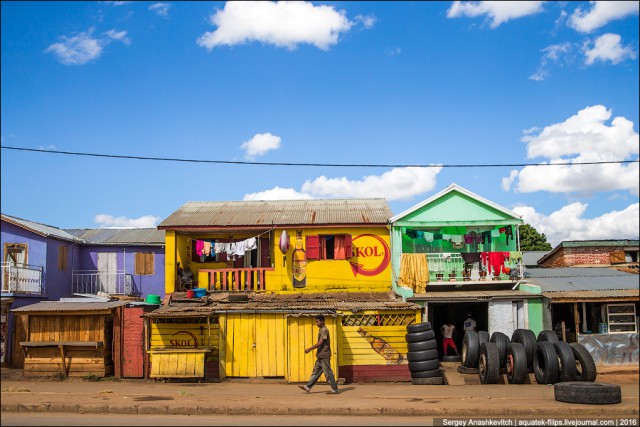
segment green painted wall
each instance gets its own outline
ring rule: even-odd
[[[542,298],[536,298],[527,300],[528,312],[528,329],[532,330],[536,336],[544,329],[543,322],[543,303]]]

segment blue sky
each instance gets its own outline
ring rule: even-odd
[[[153,2],[1,2],[1,134],[3,146],[64,151],[151,157],[265,162],[411,165],[573,163],[567,166],[471,168],[314,167],[202,164],[85,157],[1,149],[2,213],[64,228],[130,226],[154,226],[187,201],[357,197],[385,197],[396,215],[454,183],[518,213],[556,244],[562,240],[639,238],[639,164],[575,165],[581,162],[639,160],[638,121],[638,2]]]

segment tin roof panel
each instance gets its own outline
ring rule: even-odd
[[[16,313],[47,312],[83,311],[94,311],[107,310],[127,304],[131,301],[123,300],[113,300],[115,301],[101,302],[71,302],[49,301],[44,301],[29,305],[13,309],[11,311]]]

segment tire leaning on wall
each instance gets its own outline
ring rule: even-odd
[[[586,404],[596,404],[596,405],[621,403],[621,388],[618,384],[613,384],[589,382],[561,382],[554,385],[554,396],[556,401],[571,403]]]
[[[538,335],[537,342],[546,341],[554,343],[559,342],[558,336],[557,335],[554,331],[548,330],[542,330]]]
[[[576,359],[570,345],[562,340],[553,344],[558,355],[559,363],[559,382],[567,382],[576,381],[577,377]]]
[[[500,364],[500,368],[505,368],[506,364],[507,348],[510,343],[510,341],[507,335],[501,332],[494,332],[491,336],[490,342],[495,343],[498,349],[499,355]]]
[[[512,335],[511,342],[519,343],[523,345],[527,358],[527,369],[532,372],[533,369],[533,356],[535,351],[535,347],[537,342],[534,332],[528,329],[516,329]]]
[[[482,384],[494,384],[498,382],[500,371],[500,366],[499,353],[496,343],[485,342],[480,345],[480,355],[478,368],[480,380]]]
[[[480,345],[478,335],[476,332],[471,331],[467,331],[464,336],[463,340],[461,356],[462,360],[462,366],[468,368],[477,368],[478,364],[479,356]]]
[[[509,384],[524,384],[527,377],[527,356],[524,347],[521,343],[511,342],[507,348],[506,365],[506,374]]]
[[[537,344],[534,354],[533,364],[535,377],[538,384],[554,384],[558,382],[559,370],[558,356],[553,343],[546,341],[542,341]]]

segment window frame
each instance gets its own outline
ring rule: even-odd
[[[347,233],[337,233],[335,234],[327,234],[307,235],[305,241],[305,249],[308,260],[325,260],[330,261],[337,260],[335,261],[347,260],[353,257],[353,238],[351,234]],[[320,249],[326,245],[326,237],[333,237],[335,242],[335,238],[339,236],[343,236],[345,245],[345,253],[344,257],[337,258],[335,255],[335,243],[334,246],[333,258],[324,257]]]

